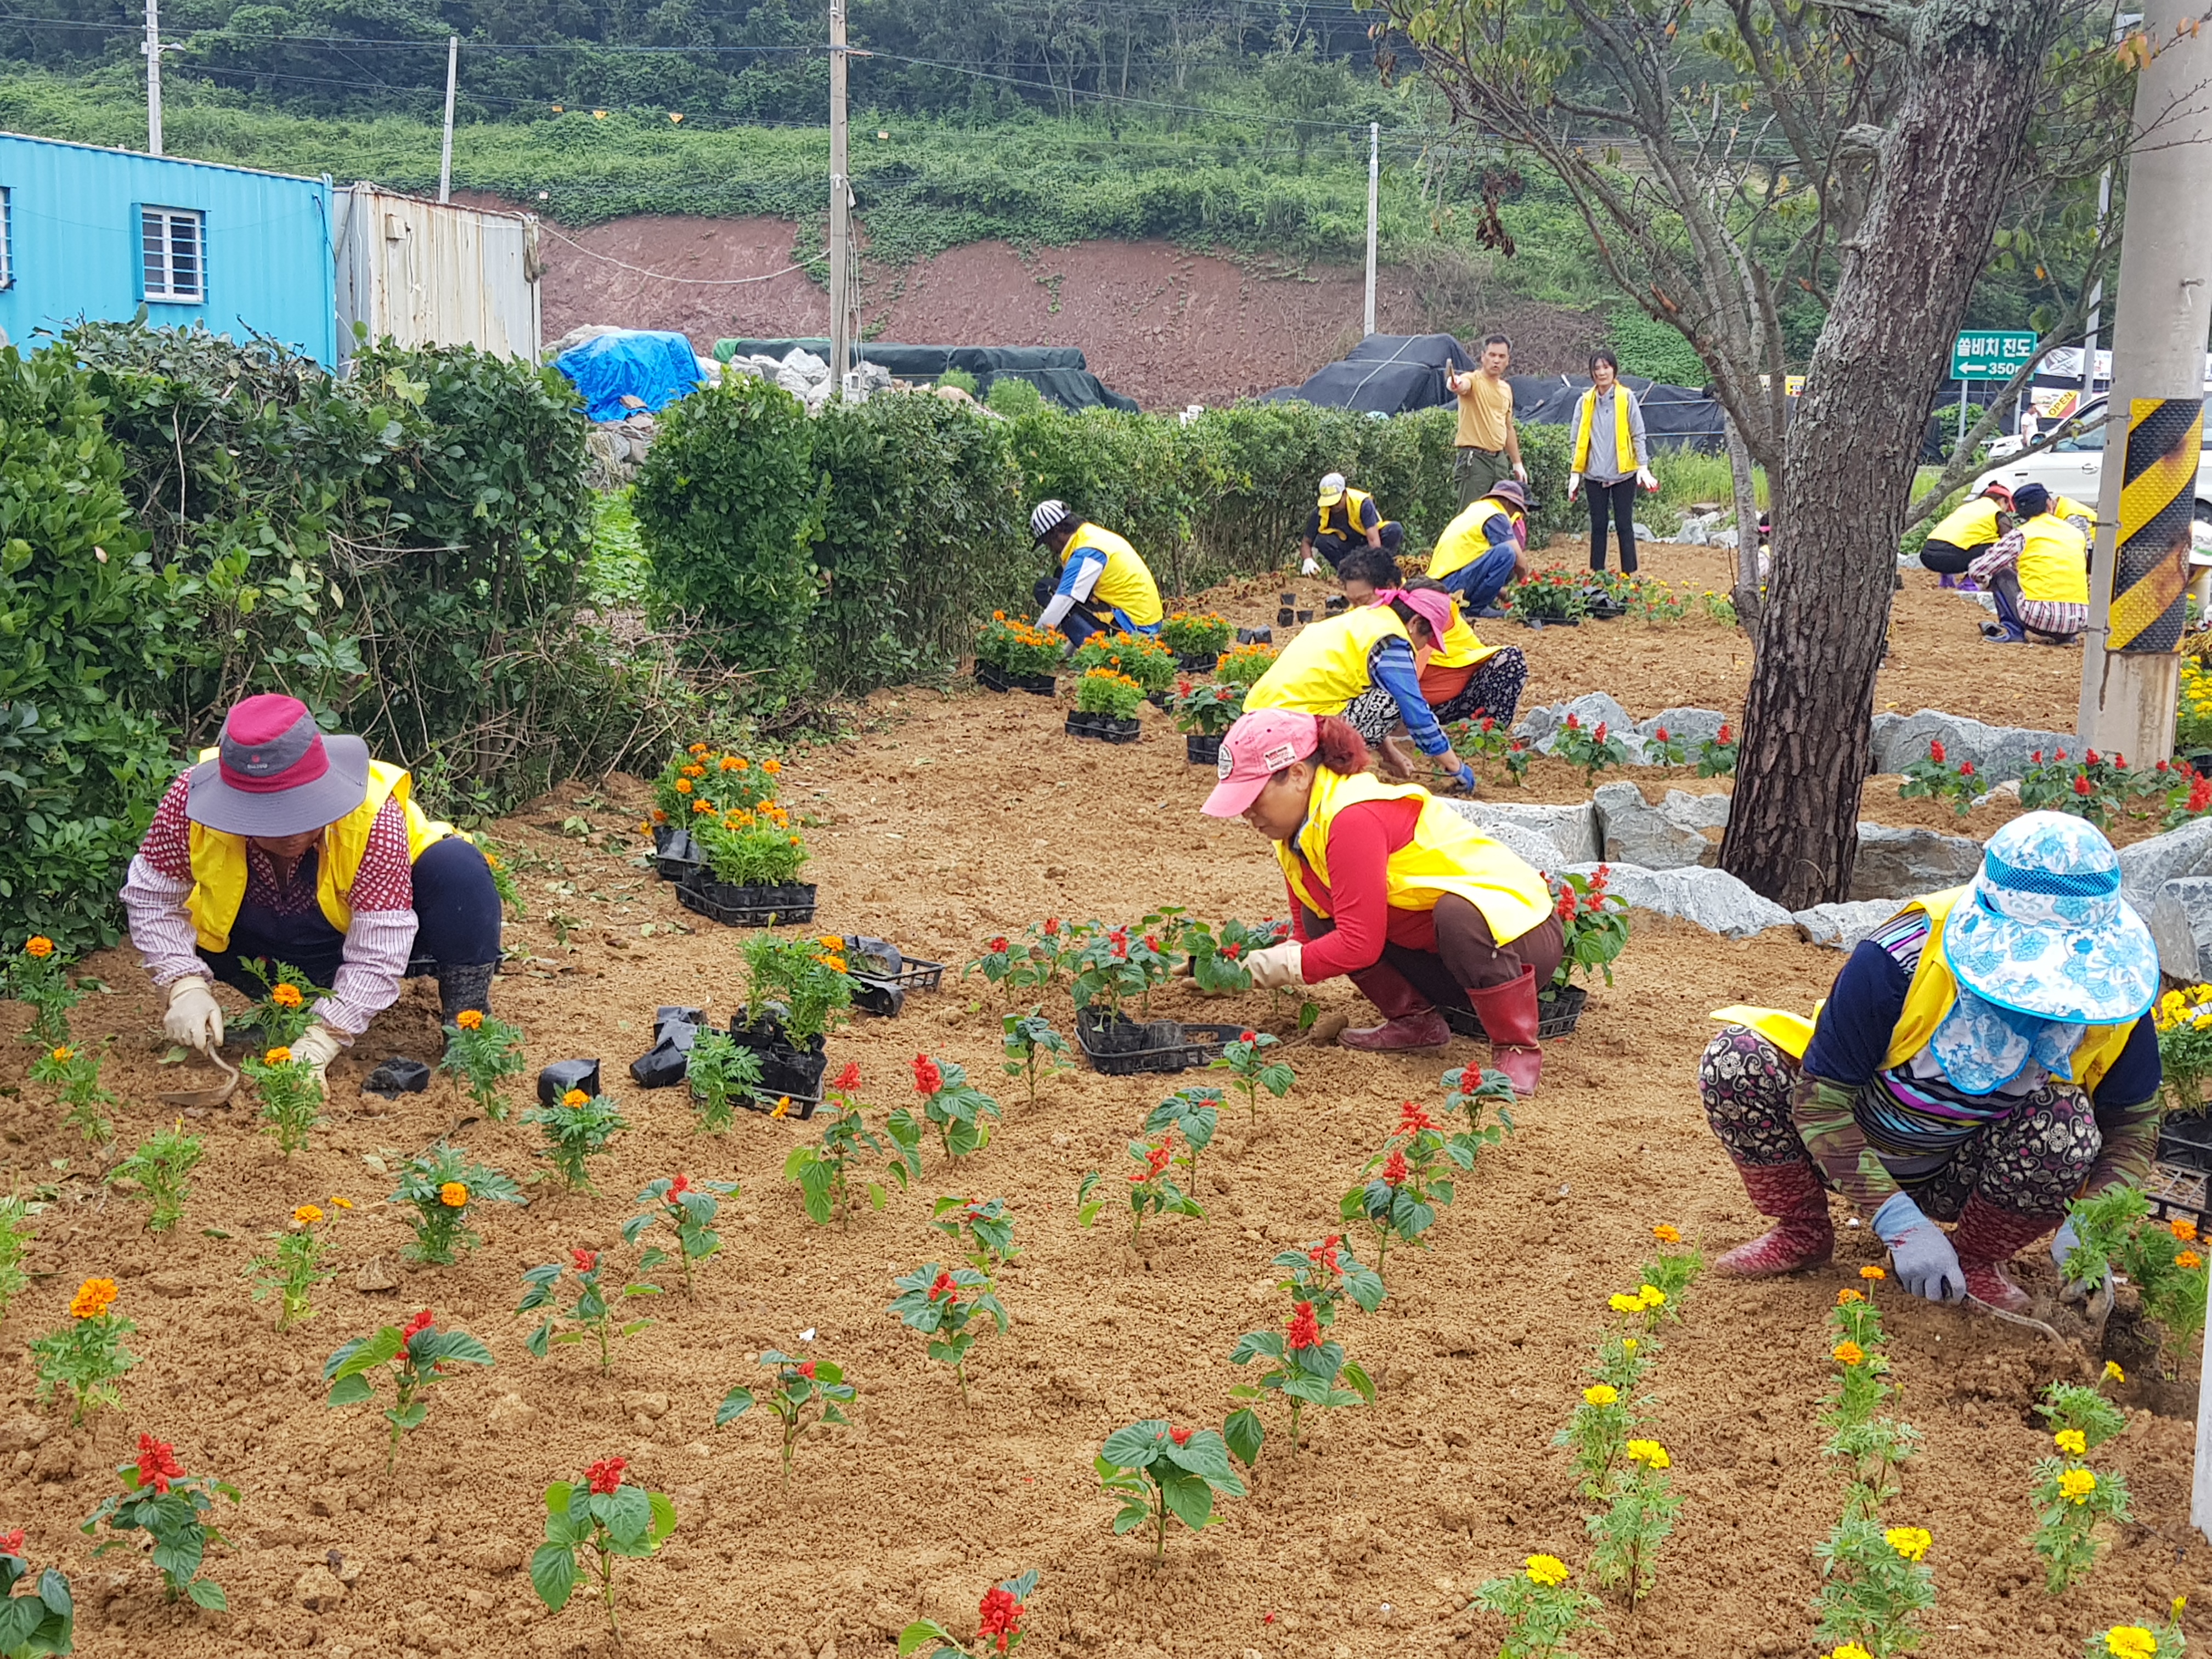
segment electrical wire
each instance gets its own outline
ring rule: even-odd
[[[541,221],[541,228],[556,240],[567,244],[588,258],[664,283],[705,286],[744,286],[769,281],[807,269],[804,264],[795,264],[766,275],[732,279],[715,279],[676,276],[652,271],[590,249],[562,233],[556,228]]]

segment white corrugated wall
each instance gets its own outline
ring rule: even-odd
[[[541,343],[538,230],[534,217],[422,200],[360,183],[341,195],[337,250],[341,348],[350,354],[353,323],[365,324],[372,341],[387,336],[401,345],[471,343],[488,351],[537,361]]]

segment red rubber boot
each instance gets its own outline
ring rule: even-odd
[[[1742,1277],[1775,1276],[1825,1264],[1832,1255],[1835,1237],[1826,1195],[1812,1164],[1808,1160],[1778,1165],[1747,1165],[1738,1161],[1737,1169],[1753,1206],[1778,1224],[1765,1234],[1723,1254],[1714,1264],[1719,1271]]]
[[[1448,1045],[1452,1033],[1443,1017],[1416,988],[1388,963],[1379,961],[1350,975],[1356,988],[1386,1017],[1383,1024],[1342,1030],[1337,1040],[1342,1046],[1365,1052],[1401,1053],[1440,1050]]]
[[[1990,1306],[2008,1312],[2024,1313],[2033,1306],[2032,1299],[2008,1279],[2002,1267],[2014,1255],[2053,1231],[2060,1218],[2033,1216],[2005,1209],[1975,1194],[1969,1196],[1951,1237],[1970,1294]]]
[[[1539,1013],[1534,969],[1524,966],[1519,978],[1502,985],[1468,990],[1468,998],[1491,1041],[1492,1065],[1507,1075],[1517,1097],[1530,1097],[1535,1093],[1540,1074],[1542,1053],[1536,1034]]]

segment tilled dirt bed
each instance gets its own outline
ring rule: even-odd
[[[835,1035],[831,1066],[857,1061],[872,1108],[910,1103],[915,1055],[958,1061],[1006,1108],[993,1144],[957,1170],[931,1149],[921,1183],[842,1228],[808,1225],[781,1166],[808,1127],[745,1113],[725,1139],[695,1135],[682,1092],[628,1086],[658,1003],[736,1006],[743,936],[684,913],[635,852],[643,787],[624,779],[561,789],[497,831],[531,867],[495,1007],[526,1031],[530,1064],[598,1055],[633,1126],[598,1167],[599,1196],[552,1194],[484,1218],[485,1245],[453,1269],[410,1269],[380,1164],[432,1145],[465,1115],[448,1080],[389,1104],[358,1091],[369,1064],[437,1053],[435,1001],[418,984],[334,1070],[330,1125],[288,1164],[239,1106],[188,1120],[210,1143],[179,1230],[149,1238],[143,1206],[95,1185],[105,1158],[58,1127],[44,1088],[24,1083],[20,1009],[0,1006],[0,1149],[14,1183],[56,1187],[0,1358],[0,1528],[26,1527],[27,1555],[71,1572],[82,1654],[551,1655],[611,1651],[587,1598],[548,1618],[525,1571],[547,1485],[611,1455],[676,1503],[680,1528],[656,1560],[622,1564],[626,1653],[880,1656],[918,1613],[968,1628],[990,1583],[1036,1567],[1030,1651],[1123,1658],[1495,1653],[1497,1622],[1465,1611],[1473,1587],[1540,1550],[1584,1560],[1583,1504],[1555,1447],[1593,1346],[1662,1221],[1716,1252],[1757,1225],[1698,1109],[1693,1080],[1711,1009],[1743,999],[1808,1009],[1841,961],[1781,933],[1737,944],[1648,916],[1575,1035],[1549,1048],[1542,1085],[1417,1251],[1392,1252],[1389,1300],[1334,1330],[1381,1385],[1376,1405],[1318,1415],[1305,1453],[1288,1455],[1279,1411],[1251,1492],[1202,1535],[1174,1531],[1158,1569],[1144,1540],[1115,1538],[1089,1460],[1109,1431],[1145,1417],[1219,1425],[1238,1334],[1283,1322],[1268,1258],[1336,1229],[1336,1201],[1409,1098],[1437,1104],[1439,1073],[1485,1050],[1397,1060],[1297,1045],[1296,1087],[1249,1126],[1231,1109],[1201,1187],[1207,1217],[1150,1223],[1139,1256],[1115,1212],[1079,1227],[1077,1183],[1096,1169],[1118,1205],[1140,1117],[1182,1079],[1059,1073],[1031,1107],[999,1072],[999,1001],[974,979]],[[1131,920],[1165,902],[1212,918],[1279,914],[1282,886],[1251,831],[1196,815],[1208,778],[1156,716],[1127,749],[1068,740],[1053,703],[964,691],[878,696],[846,741],[788,758],[783,799],[810,818],[823,927],[874,933],[951,963],[1045,916]],[[2050,1379],[2093,1374],[2092,1356],[1970,1315],[1913,1304],[1884,1286],[1902,1412],[1927,1437],[1887,1516],[1930,1529],[1940,1598],[1923,1652],[2073,1659],[2089,1632],[2212,1594],[2212,1554],[2187,1527],[2192,1429],[2136,1364],[2129,1430],[2099,1460],[2127,1474],[2137,1514],[2087,1582],[2053,1601],[2028,1546],[2030,1468],[2051,1443],[2029,1407]],[[1854,1224],[1830,1269],[1773,1283],[1699,1282],[1658,1359],[1645,1421],[1671,1450],[1686,1507],[1639,1610],[1614,1602],[1577,1650],[1602,1655],[1811,1656],[1814,1559],[1843,1495],[1817,1417],[1829,1380],[1827,1308],[1878,1247]],[[742,1182],[695,1301],[665,1297],[603,1377],[586,1348],[526,1352],[520,1273],[579,1247],[616,1251],[635,1193],[674,1171]],[[162,1606],[151,1564],[127,1550],[96,1560],[78,1530],[144,1431],[245,1493],[210,1570],[231,1596],[227,1616]],[[927,1218],[940,1194],[1008,1200],[1023,1254],[1001,1282],[1015,1324],[970,1361],[972,1402],[887,1310],[893,1276],[947,1254]],[[374,1411],[326,1409],[319,1370],[340,1342],[426,1307],[486,1339],[498,1364],[442,1383],[389,1481]],[[61,1323],[76,1284],[112,1274],[143,1362],[85,1428],[33,1404],[26,1340]],[[861,1389],[857,1425],[802,1443],[787,1497],[763,1412],[715,1431],[714,1406],[770,1346],[837,1360]],[[87,964],[112,988],[76,1011],[80,1040],[107,1038],[124,1149],[164,1121],[155,999],[127,950]],[[352,1200],[334,1226],[344,1269],[309,1324],[280,1336],[241,1279],[247,1259],[297,1203]],[[1543,635],[1535,696],[1607,688],[1643,714],[1664,702],[1608,675],[1613,635],[1586,627],[1579,665]],[[457,1132],[472,1155],[519,1176],[537,1168],[529,1127],[475,1121]],[[2051,717],[2057,697],[1978,699],[1954,672],[1947,708],[1996,718]],[[1155,1012],[1269,1024],[1264,994],[1218,1005],[1179,990]],[[1909,594],[1955,662],[1963,603]],[[1724,683],[1659,694],[1731,708],[1741,690]],[[1324,1011],[1366,1018],[1342,981],[1320,988]],[[2052,1288],[2039,1253],[2022,1276]]]

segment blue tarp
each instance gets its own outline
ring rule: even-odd
[[[620,401],[626,395],[636,397],[653,413],[696,389],[701,377],[689,338],[681,332],[624,331],[598,337],[561,355],[554,366],[574,384],[586,403],[587,417],[595,422],[617,421],[632,411]]]

